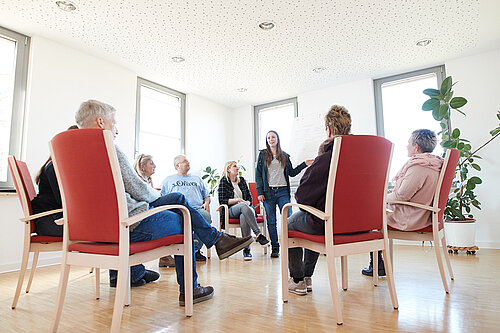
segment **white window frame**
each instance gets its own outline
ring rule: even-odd
[[[0,37],[8,39],[16,42],[16,61],[13,98],[9,148],[8,155],[13,155],[21,159],[23,139],[23,134],[25,115],[26,94],[28,67],[28,63],[30,44],[30,37],[24,35],[11,30],[0,27]],[[0,181],[0,191],[16,191],[9,171],[7,173],[7,181]],[[8,168],[7,159],[5,157],[5,167]]]
[[[180,117],[181,121],[181,153],[184,154],[185,152],[185,125],[186,103],[186,94],[139,77],[137,79],[136,106],[136,114],[135,135],[135,139],[134,156],[138,155],[139,144],[140,124],[140,114],[141,96],[140,91],[142,86],[172,95],[176,96],[180,99],[181,105],[181,113]]]
[[[298,107],[297,96],[292,98],[286,99],[268,103],[255,106],[253,107],[254,115],[254,160],[256,164],[259,151],[259,144],[261,139],[259,132],[260,125],[259,120],[259,114],[261,110],[282,105],[292,103],[294,106],[294,117],[297,118],[298,116]]]

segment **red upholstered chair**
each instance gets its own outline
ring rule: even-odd
[[[26,289],[27,294],[30,289],[36,268],[40,251],[41,252],[61,251],[62,243],[62,237],[42,236],[36,234],[34,221],[38,218],[49,215],[62,212],[62,208],[32,215],[31,201],[36,195],[36,191],[28,168],[25,162],[17,160],[14,156],[9,156],[8,161],[9,167],[12,177],[21,205],[23,211],[24,217],[20,219],[25,224],[23,253],[20,271],[14,299],[12,305],[12,310],[16,307],[20,294],[27,268],[30,251],[34,253],[33,258],[30,275]]]
[[[337,323],[343,324],[342,312],[338,292],[335,257],[341,257],[342,277],[342,288],[347,291],[347,255],[382,250],[384,258],[389,258],[386,218],[385,212],[387,183],[392,152],[392,143],[384,138],[375,136],[359,135],[348,135],[335,138],[329,173],[326,196],[326,206],[324,212],[307,205],[288,203],[283,207],[282,216],[282,287],[283,301],[288,302],[288,248],[303,247],[326,255],[330,285]],[[288,231],[287,224],[287,211],[293,205],[312,214],[325,221],[325,236],[312,235],[297,231]],[[389,290],[393,307],[397,310],[398,304],[390,260],[386,260],[385,265]],[[373,284],[377,285],[377,279],[375,275]]]
[[[252,197],[252,204],[255,210],[256,214],[256,219],[257,223],[261,229],[263,235],[268,239],[268,233],[266,223],[265,210],[262,203],[258,199],[256,184],[255,182],[248,182],[250,193]],[[219,230],[229,233],[229,229],[240,228],[240,223],[239,218],[229,218],[228,205],[223,204],[218,207],[217,211],[220,212],[223,208],[225,213],[224,212],[225,220],[223,224],[220,220],[220,213],[219,216]],[[264,246],[264,254],[268,254],[267,253],[268,246]]]
[[[432,206],[422,205],[417,203],[401,201],[388,201],[388,203],[395,204],[401,204],[420,208],[431,211],[432,225],[422,229],[414,231],[402,231],[389,227],[389,233],[391,258],[392,260],[393,246],[392,248],[393,239],[419,241],[433,241],[439,270],[444,288],[446,293],[449,293],[449,289],[443,263],[443,256],[445,260],[451,280],[454,280],[454,277],[449,257],[447,251],[443,220],[445,208],[460,155],[460,152],[456,149],[448,149],[446,153],[443,165],[439,175]]]
[[[118,270],[118,277],[111,328],[111,332],[119,332],[124,303],[129,304],[126,295],[130,296],[130,266],[154,260],[166,255],[184,255],[184,274],[186,302],[185,311],[186,316],[191,316],[193,312],[193,297],[192,242],[191,219],[188,211],[184,206],[176,205],[163,206],[129,217],[124,187],[111,132],[98,129],[83,129],[64,132],[55,136],[50,143],[52,157],[61,193],[64,218],[63,251],[63,259],[55,313],[51,331],[56,332],[60,319],[68,281],[69,270],[72,265],[98,267]],[[144,242],[130,243],[129,226],[151,215],[164,210],[174,208],[181,210],[183,214],[184,226],[184,233]]]

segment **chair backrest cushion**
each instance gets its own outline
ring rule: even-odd
[[[460,152],[456,149],[448,149],[445,158],[442,169],[440,173],[439,181],[441,181],[441,185],[438,189],[437,188],[438,192],[435,198],[438,198],[438,206],[440,209],[438,216],[439,221],[443,221],[444,213],[450,190],[451,190],[452,183],[455,176],[455,171],[457,167],[460,155]]]
[[[260,209],[257,190],[255,182],[248,182],[249,189],[252,197],[252,204],[255,208],[256,215],[257,214],[261,214]]]
[[[9,168],[23,211],[28,215],[32,214],[31,200],[36,196],[36,192],[31,175],[27,166],[25,162],[18,160],[13,156],[9,159]],[[35,232],[35,224],[31,220],[30,225],[31,234]]]
[[[385,213],[384,200],[386,188],[386,182],[392,151],[392,143],[386,139],[381,137],[365,135],[348,135],[341,137],[341,142],[333,194],[333,228],[334,234],[363,232],[382,228],[383,218]],[[331,168],[334,164],[335,152],[332,156]]]
[[[104,131],[100,129],[83,129],[79,130],[67,131],[54,136],[51,143],[52,158],[55,166],[62,197],[63,209],[68,225],[69,240],[104,242],[119,242],[119,211],[117,193],[110,160],[110,155],[116,161],[116,153],[113,144],[106,145],[104,137]]]

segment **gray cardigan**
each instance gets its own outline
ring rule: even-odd
[[[126,156],[120,148],[115,145],[118,161],[120,168],[124,185],[127,202],[129,217],[136,215],[149,209],[149,203],[150,203],[156,200],[160,197],[160,193],[154,189],[147,183],[142,180],[133,169]],[[130,225],[130,231],[137,227],[140,222]]]

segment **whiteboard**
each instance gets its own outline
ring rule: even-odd
[[[318,149],[321,143],[327,138],[327,134],[325,130],[324,119],[324,114],[309,115],[306,117],[299,117],[295,118],[293,123],[290,147],[289,152],[291,161],[294,167],[307,159],[314,159],[317,155]],[[291,178],[291,186],[297,186],[305,170],[303,170],[300,174],[295,177]]]

